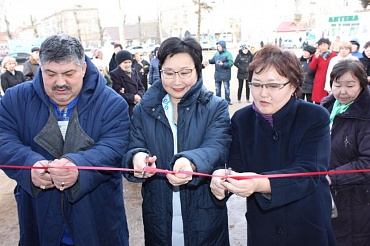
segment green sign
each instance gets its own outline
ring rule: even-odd
[[[353,15],[349,16],[339,16],[329,17],[329,22],[346,22],[359,21],[359,19],[358,15]]]

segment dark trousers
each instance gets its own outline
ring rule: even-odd
[[[250,91],[250,89],[248,85],[248,81],[243,79],[238,79],[239,83],[238,92],[237,97],[239,102],[241,99],[242,91],[243,89],[244,81],[246,81],[246,99],[249,100],[250,96],[249,97]]]
[[[142,74],[140,77],[141,77],[141,82],[145,89],[146,92],[148,89],[148,80],[147,75]]]
[[[312,93],[302,93],[301,99],[308,101],[306,102],[311,102],[312,104]],[[305,98],[306,96],[306,100]]]

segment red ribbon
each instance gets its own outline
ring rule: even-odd
[[[325,171],[319,172],[290,173],[284,174],[278,174],[256,175],[214,175],[201,173],[197,172],[187,171],[181,171],[177,172],[163,169],[155,168],[148,166],[145,169],[146,172],[150,172],[168,174],[183,174],[199,176],[207,177],[211,177],[232,178],[238,180],[248,179],[265,178],[276,178],[299,177],[311,176],[324,175],[334,175],[352,173],[361,173],[370,172],[370,169],[354,170]],[[142,170],[137,170],[128,168],[124,168],[95,166],[63,166],[57,168],[64,169],[75,169],[84,170],[107,171],[135,172],[140,172],[141,174]],[[50,169],[47,167],[26,166],[8,165],[0,165],[0,169],[40,169],[45,170]]]

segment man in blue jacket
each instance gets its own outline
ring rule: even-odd
[[[113,171],[81,170],[80,166],[95,168],[100,166],[109,167],[120,167],[120,163],[129,141],[129,130],[130,122],[127,102],[107,86],[104,79],[97,69],[84,54],[84,49],[79,41],[64,34],[48,37],[42,44],[40,50],[40,59],[41,71],[33,80],[10,89],[0,102],[0,163],[7,165],[16,165],[22,167],[41,167],[45,169],[4,169],[5,173],[17,182],[15,193],[18,211],[20,230],[20,245],[34,246],[45,245],[84,245],[95,246],[128,245],[128,231],[124,206],[122,180],[121,174]]]
[[[207,61],[209,62],[205,62],[205,65],[211,64],[215,64],[215,73],[214,75],[216,91],[216,96],[221,97],[221,85],[223,81],[225,92],[225,98],[229,105],[233,105],[232,104],[230,97],[230,86],[231,72],[231,68],[233,65],[233,57],[231,53],[226,49],[226,42],[224,41],[218,41],[217,44],[217,51],[212,58]]]

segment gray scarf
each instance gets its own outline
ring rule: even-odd
[[[324,60],[327,60],[331,53],[331,50],[326,50],[328,51],[323,52],[320,54]]]

